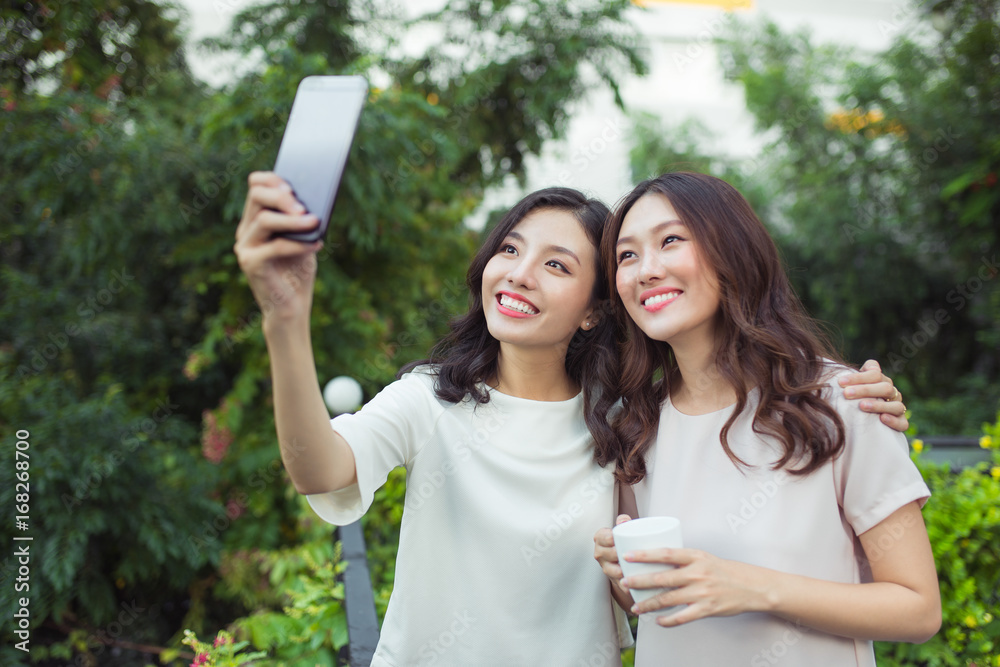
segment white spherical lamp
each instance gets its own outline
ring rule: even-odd
[[[325,386],[323,393],[324,401],[331,412],[336,415],[354,411],[361,405],[363,398],[362,386],[354,378],[347,376],[338,376],[329,381]]]

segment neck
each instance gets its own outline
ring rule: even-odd
[[[536,350],[514,347],[501,342],[497,374],[488,384],[502,393],[521,398],[542,401],[559,401],[571,399],[579,393],[579,386],[571,380],[565,369],[565,351],[553,350]]]
[[[671,400],[674,406],[686,414],[696,415],[710,413],[727,407],[735,403],[737,398],[735,389],[721,374],[715,362],[716,354],[715,338],[703,337],[696,340],[674,341],[670,343],[677,364],[680,381],[676,383],[671,392]]]

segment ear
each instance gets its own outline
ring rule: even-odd
[[[580,326],[585,332],[593,329],[597,326],[604,316],[609,304],[606,300],[601,300],[594,305],[586,314]]]

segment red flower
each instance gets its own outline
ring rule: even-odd
[[[217,464],[221,462],[233,440],[232,432],[226,427],[219,427],[216,417],[211,411],[203,411],[203,417],[205,425],[202,436],[202,452],[206,459]]]

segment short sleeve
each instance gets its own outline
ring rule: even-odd
[[[930,496],[930,492],[919,471],[909,456],[909,448],[905,436],[883,424],[877,415],[861,411],[857,401],[844,399],[842,390],[835,378],[830,382],[831,402],[844,421],[846,441],[844,450],[834,463],[833,470],[839,503],[856,534],[860,535],[874,527],[906,504],[916,501],[922,506]]]
[[[433,377],[425,373],[413,372],[388,385],[357,413],[341,415],[331,420],[331,427],[347,441],[355,458],[358,483],[337,491],[307,495],[307,500],[315,512],[324,520],[335,525],[345,525],[359,519],[371,505],[375,491],[385,482],[390,471],[396,467],[408,465],[418,453],[434,430],[437,418],[445,410],[433,392]]]

